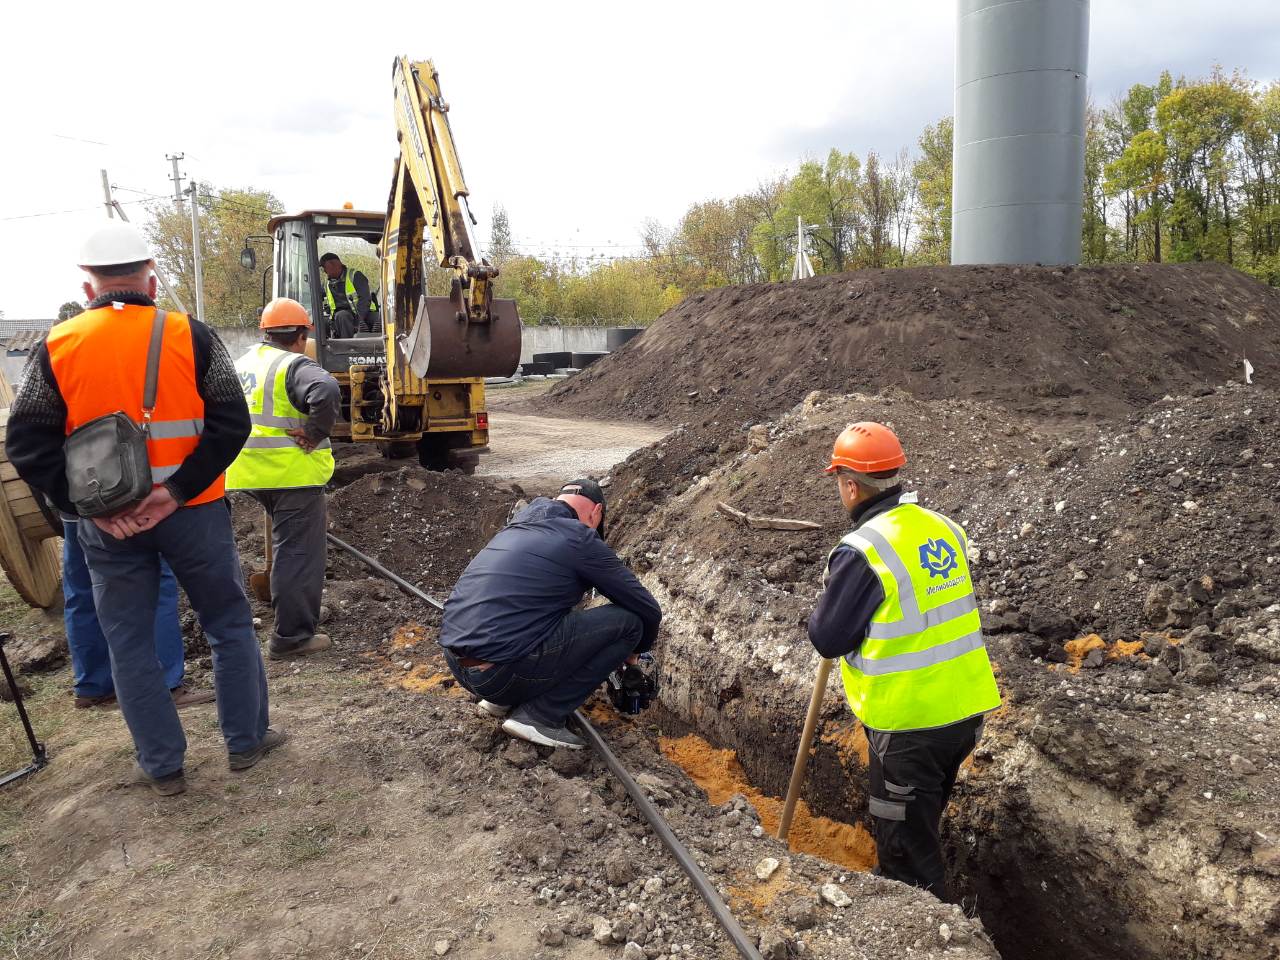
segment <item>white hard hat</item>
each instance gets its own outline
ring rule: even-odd
[[[134,227],[122,222],[112,222],[96,229],[85,239],[81,247],[78,263],[81,267],[112,266],[152,260],[152,255],[146,242]]]

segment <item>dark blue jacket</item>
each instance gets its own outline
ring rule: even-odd
[[[539,497],[523,510],[475,556],[458,581],[445,605],[440,643],[456,655],[500,663],[523,659],[547,640],[588,589],[594,588],[615,604],[637,615],[644,624],[644,636],[637,653],[649,649],[656,638],[662,613],[655,599],[596,532],[579,521],[573,509],[563,502]]]

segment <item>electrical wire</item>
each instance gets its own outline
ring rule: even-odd
[[[92,207],[65,209],[63,210],[49,211],[5,217],[0,217],[0,222],[5,222],[85,212],[91,212],[99,209],[101,204]],[[124,201],[124,203],[134,204],[146,202],[138,199],[138,201]]]

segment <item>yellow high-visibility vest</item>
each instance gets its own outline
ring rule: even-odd
[[[358,301],[358,295],[352,279],[352,272],[349,268],[344,270],[345,292],[351,310],[355,311]],[[338,307],[330,284],[327,279],[324,283],[325,294],[331,317],[337,311]],[[372,315],[377,313],[378,309],[373,290],[370,290],[368,314]]]
[[[226,489],[239,490],[279,489],[324,486],[332,476],[335,466],[330,442],[327,438],[309,453],[303,450],[286,431],[305,426],[307,415],[292,405],[286,387],[288,370],[293,363],[303,360],[303,355],[289,352],[266,343],[250,348],[235,364],[250,412],[252,426],[251,433],[240,453],[227,470]]]
[[[878,515],[844,537],[841,543],[858,551],[878,577],[886,597],[873,616],[859,650],[841,659],[841,675],[850,707],[867,728],[886,732],[939,728],[998,708],[1001,700],[985,646],[966,550],[967,542],[962,529],[949,519],[914,503],[914,494],[906,494],[899,505]]]

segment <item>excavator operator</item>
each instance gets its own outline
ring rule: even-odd
[[[337,338],[350,338],[362,333],[380,332],[381,328],[376,297],[371,292],[368,279],[361,271],[349,269],[336,253],[328,252],[321,256],[320,265],[325,274],[325,308],[331,324],[331,335]]]

